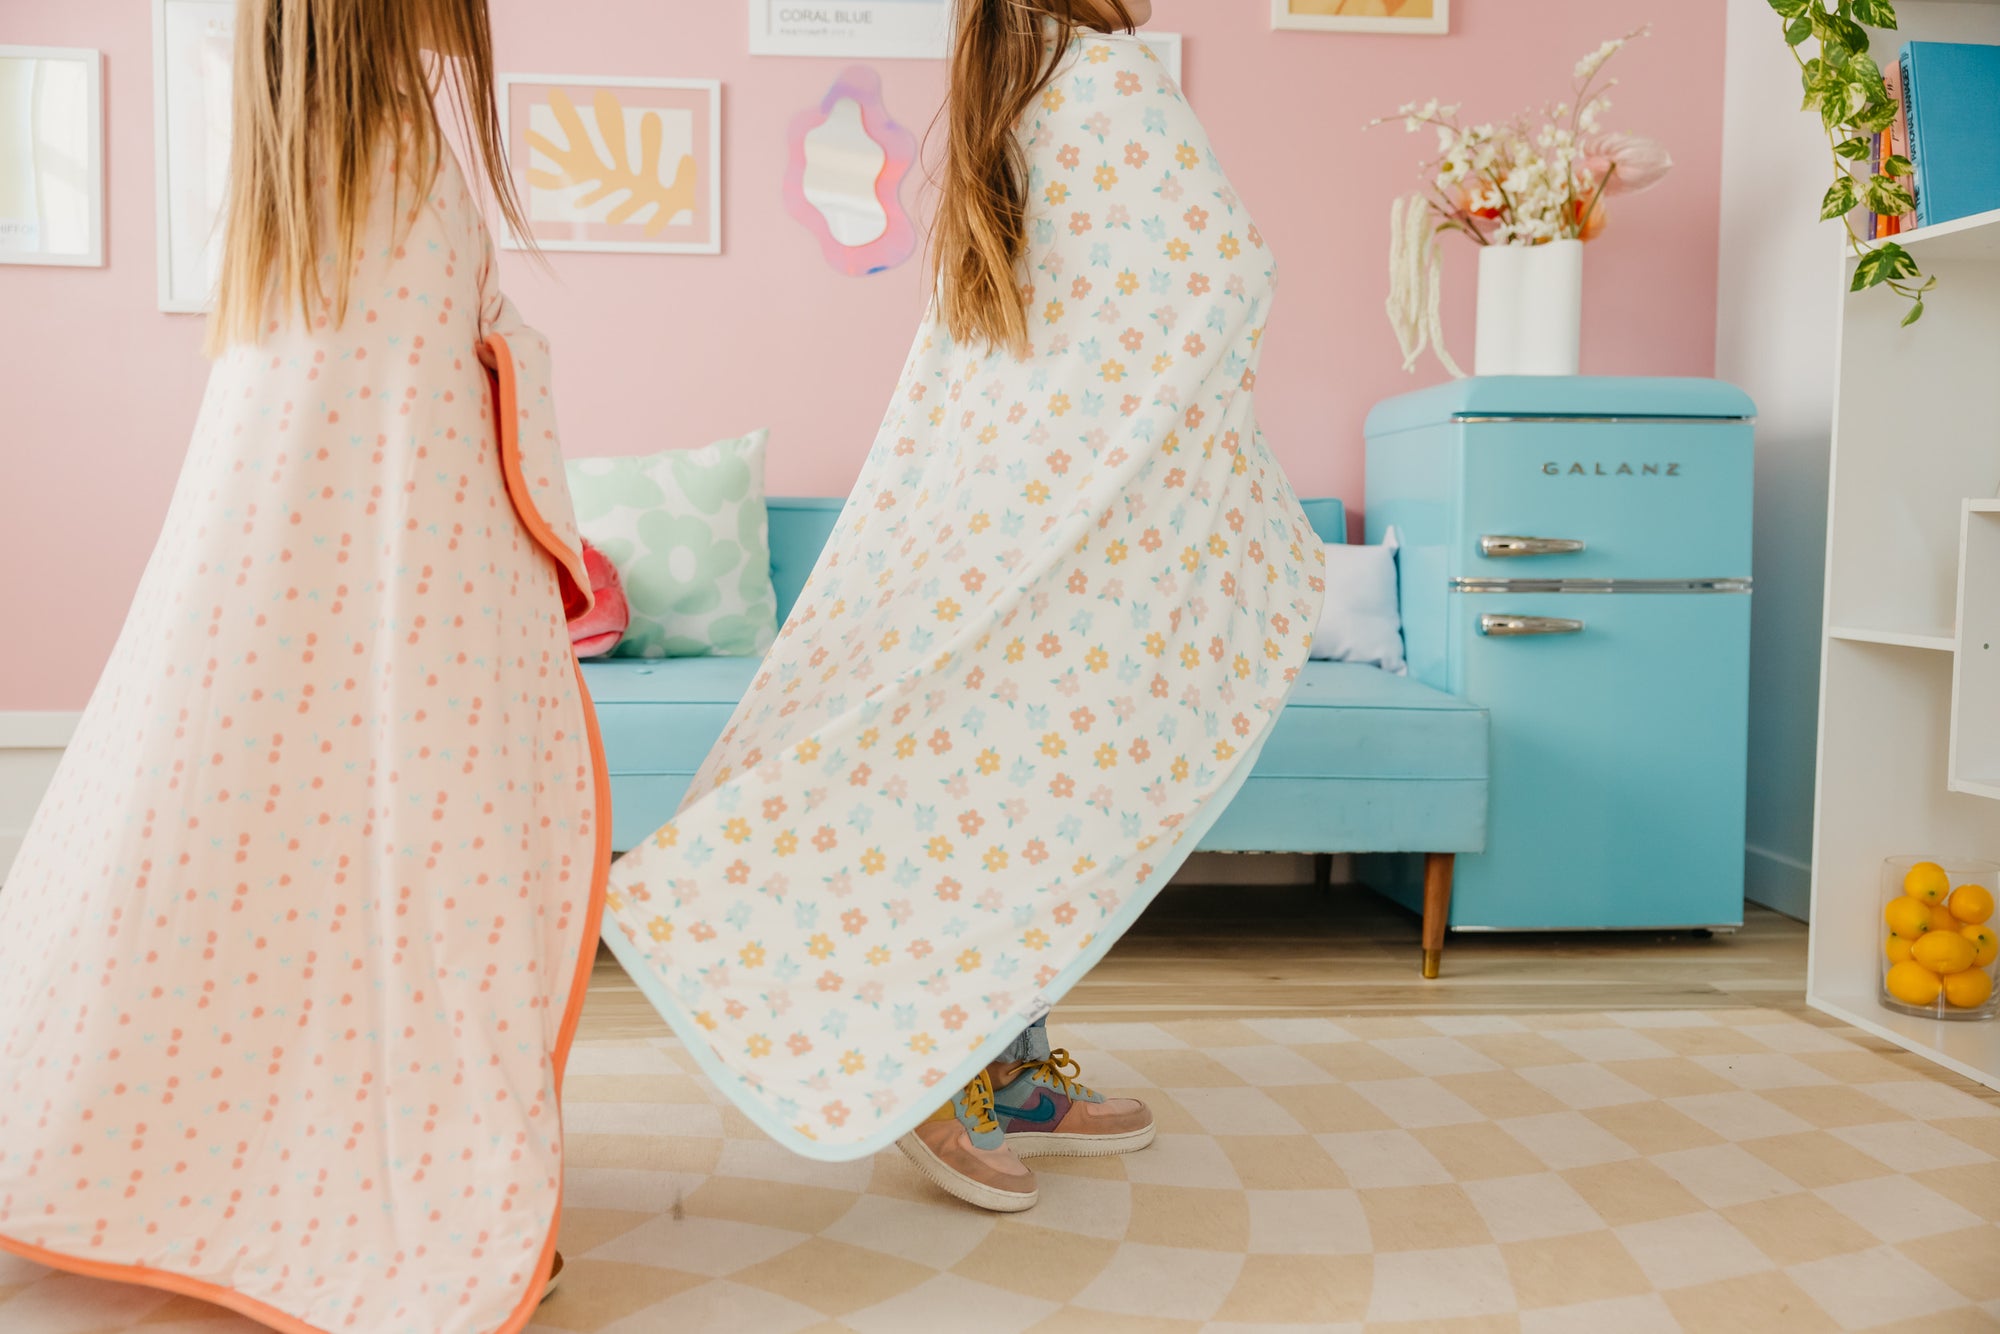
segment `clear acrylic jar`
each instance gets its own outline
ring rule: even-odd
[[[1878,999],[1885,1008],[1906,1015],[1958,1021],[1993,1019],[2000,1011],[2000,960],[1995,959],[2000,913],[1993,906],[2000,897],[2000,863],[1976,859],[1896,855],[1883,860],[1878,918]],[[1941,929],[1963,938],[1972,949],[1972,962],[1956,969],[1965,952],[1948,940],[1924,940]],[[1955,902],[1970,915],[1984,914],[1980,923],[1962,921],[1952,909]],[[1942,870],[1942,877],[1929,870],[1912,876],[1913,870],[1925,863]],[[1934,903],[1926,900],[1942,881],[1946,887]],[[1913,898],[1915,907],[1898,903]],[[1961,889],[1972,891],[1960,899]]]

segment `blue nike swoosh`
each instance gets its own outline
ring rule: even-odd
[[[1032,1107],[1020,1108],[1006,1108],[1006,1113],[1011,1119],[1027,1121],[1033,1123],[1053,1122],[1058,1112],[1057,1102],[1046,1093],[1038,1091],[1036,1103]]]

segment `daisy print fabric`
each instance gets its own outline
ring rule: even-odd
[[[1030,168],[1029,351],[1023,356],[955,343],[934,316],[923,324],[875,446],[803,596],[673,821],[613,866],[604,934],[631,974],[717,1080],[769,1133],[805,1156],[844,1160],[874,1152],[917,1123],[1086,972],[1173,874],[1245,777],[1307,654],[1323,593],[1321,547],[1257,429],[1253,388],[1274,279],[1270,252],[1176,85],[1138,40],[1081,40],[1021,130]]]

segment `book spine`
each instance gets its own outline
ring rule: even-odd
[[[1870,139],[1869,174],[1871,179],[1879,173],[1883,157],[1883,135],[1877,132]],[[1866,215],[1866,239],[1872,241],[1884,234],[1883,229],[1886,218],[1870,209]]]
[[[1907,127],[1910,157],[1916,169],[1911,188],[1916,200],[1915,219],[1917,227],[1927,226],[1928,212],[1925,196],[1920,115],[1919,89],[1915,78],[1911,47],[1905,45],[1899,60],[1903,96],[1902,101]]]
[[[1890,154],[1909,160],[1912,156],[1904,85],[1903,68],[1900,60],[1892,63],[1889,78],[1891,96],[1896,108],[1896,116],[1890,131]],[[1912,230],[1916,225],[1914,212],[1906,212],[1897,219],[1897,232]],[[1901,185],[1914,196],[1914,176],[1906,174],[1898,178]]]

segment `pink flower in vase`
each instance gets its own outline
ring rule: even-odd
[[[1592,184],[1603,180],[1606,194],[1637,194],[1656,186],[1674,166],[1672,158],[1658,142],[1642,136],[1619,132],[1595,135],[1580,144],[1583,171]]]

